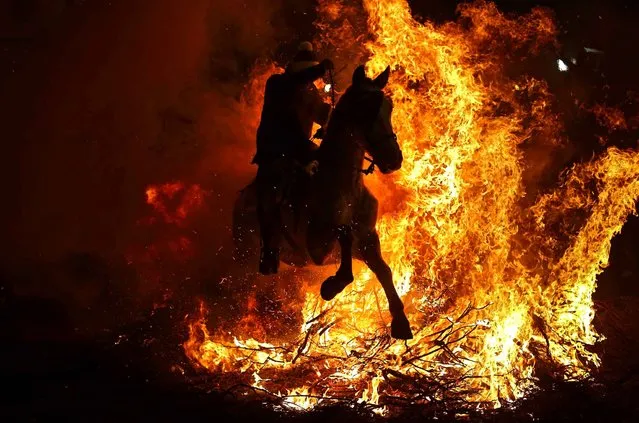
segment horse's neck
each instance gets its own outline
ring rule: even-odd
[[[329,127],[325,138],[321,143],[318,154],[320,163],[319,169],[327,176],[354,178],[361,174],[358,170],[362,168],[364,157],[364,153],[358,145],[356,138],[356,134],[349,130],[340,130]]]

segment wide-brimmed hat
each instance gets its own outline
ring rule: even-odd
[[[302,42],[299,46],[296,54],[291,62],[287,67],[287,72],[298,72],[308,68],[319,64],[317,59],[313,50],[313,45],[309,42]]]

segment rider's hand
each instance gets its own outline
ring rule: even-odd
[[[333,62],[329,59],[324,59],[321,63],[326,71],[333,70],[334,70],[334,66]]]
[[[304,168],[306,173],[311,176],[313,176],[317,171],[319,167],[319,163],[317,160],[313,160]]]

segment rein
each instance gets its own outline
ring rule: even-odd
[[[375,169],[375,165],[374,160],[366,156],[364,156],[364,160],[365,160],[371,163],[370,164],[366,169],[356,169],[360,172],[365,175],[369,175],[373,173]]]
[[[329,82],[331,87],[330,92],[331,90],[331,109],[334,110],[336,105],[335,92],[335,88],[333,70],[329,68]]]
[[[331,110],[334,111],[336,106],[336,99],[334,77],[333,69],[329,69],[328,73],[329,75],[330,92],[331,106]],[[372,174],[375,170],[375,165],[374,160],[370,158],[365,155],[363,159],[367,161],[371,164],[369,166],[363,169],[356,168],[356,170],[364,175],[368,175]],[[347,66],[344,66],[338,73],[342,71]],[[313,140],[317,138],[316,133],[313,137]]]
[[[331,107],[333,111],[336,105],[335,94],[335,88],[333,70],[329,68],[329,82],[331,86]],[[362,173],[364,175],[369,175],[373,173],[375,169],[375,165],[374,160],[366,156],[363,158],[371,164],[368,167],[364,169],[357,168],[357,171]],[[340,71],[344,69],[347,66],[344,66]]]

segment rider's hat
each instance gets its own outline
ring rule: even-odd
[[[287,71],[290,72],[297,72],[319,64],[317,59],[313,50],[313,46],[310,42],[306,41],[299,44],[298,50],[291,63],[288,64]]]

